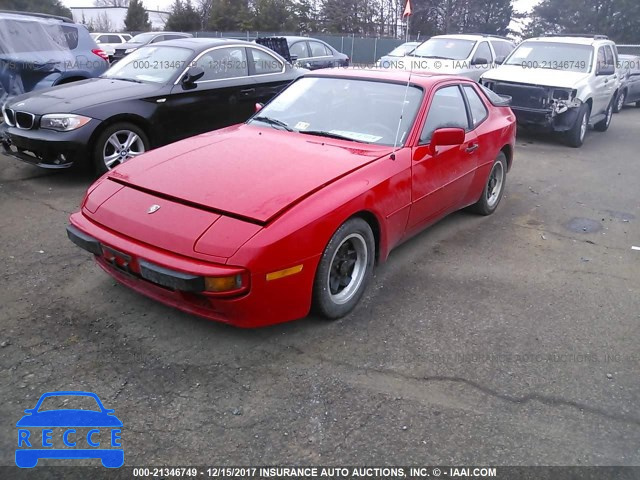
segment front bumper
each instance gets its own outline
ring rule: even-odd
[[[92,134],[100,123],[99,120],[92,119],[89,123],[76,130],[68,132],[59,132],[51,130],[39,129],[23,130],[3,124],[0,128],[0,140],[2,153],[17,159],[42,168],[53,169],[69,168],[75,163],[89,156],[89,145]]]
[[[312,286],[319,255],[305,260],[303,271],[296,275],[269,282],[265,273],[250,272],[250,289],[237,297],[219,297],[203,291],[201,282],[204,277],[228,274],[233,267],[203,261],[174,254],[149,245],[136,242],[127,237],[123,237],[94,223],[80,212],[71,216],[71,225],[67,227],[67,235],[77,245],[95,255],[98,265],[116,280],[141,294],[167,305],[191,314],[243,328],[254,328],[283,322],[305,317],[310,311]]]
[[[516,116],[518,124],[524,127],[535,128],[543,130],[559,132],[565,132],[571,129],[574,125],[577,118],[579,109],[575,107],[569,108],[562,113],[557,113],[553,110],[545,109],[537,109],[521,107],[511,105],[512,110]]]

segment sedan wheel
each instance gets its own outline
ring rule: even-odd
[[[490,215],[495,211],[503,195],[506,183],[507,162],[505,154],[501,152],[496,159],[490,172],[482,194],[478,202],[471,207],[475,212],[484,215]]]
[[[138,127],[132,124],[120,123],[111,126],[104,130],[97,141],[94,150],[94,163],[98,173],[104,173],[129,160],[140,155],[149,149],[149,143],[147,138],[143,131]]]
[[[368,223],[360,218],[352,218],[343,224],[334,234],[326,247],[317,269],[314,287],[314,308],[323,316],[330,319],[339,318],[347,314],[356,306],[364,292],[372,274],[375,258],[375,242],[372,230]]]

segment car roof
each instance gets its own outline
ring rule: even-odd
[[[47,14],[41,13],[17,11],[0,10],[0,18],[7,18],[15,20],[25,21],[29,21],[48,22],[55,21],[70,24],[74,24],[73,20],[67,17]]]
[[[453,75],[434,73],[419,72],[394,69],[365,69],[354,67],[346,68],[322,69],[311,72],[304,75],[306,77],[322,77],[367,79],[379,81],[385,81],[395,83],[409,83],[428,88],[442,81],[449,80],[453,80],[470,83],[474,83],[470,78]]]
[[[443,35],[437,35],[430,38],[460,39],[463,40],[476,40],[474,41],[483,40],[489,40],[502,41],[506,42],[513,43],[513,41],[507,38],[494,35],[474,34],[447,34]]]
[[[170,46],[197,49],[207,48],[216,46],[231,45],[239,45],[256,46],[256,44],[242,40],[223,38],[199,38],[187,37],[184,38],[168,40],[160,42],[154,45]]]
[[[549,42],[573,44],[578,45],[591,45],[610,44],[614,44],[614,42],[608,39],[601,38],[597,38],[586,36],[582,37],[578,36],[545,36],[543,37],[538,37],[526,39],[522,42],[544,42],[549,43]]]

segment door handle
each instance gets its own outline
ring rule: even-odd
[[[253,88],[249,89],[240,90],[240,94],[247,95],[255,92],[255,89]]]
[[[479,147],[479,145],[477,144],[471,144],[466,148],[466,152],[468,153],[472,153],[478,149]]]

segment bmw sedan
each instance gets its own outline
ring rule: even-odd
[[[3,108],[4,123],[0,131],[3,149],[6,154],[44,168],[67,168],[76,163],[91,162],[98,173],[103,173],[153,148],[204,132],[245,121],[253,113],[255,104],[267,101],[305,71],[294,67],[274,52],[254,43],[233,40],[188,38],[160,43],[140,48],[113,66],[99,78],[74,83],[16,97]]]
[[[453,211],[469,206],[482,216],[495,213],[505,190],[507,173],[512,164],[516,132],[515,117],[505,100],[467,78],[439,75],[419,75],[401,71],[325,70],[303,75],[245,123],[202,135],[156,150],[111,171],[90,188],[78,212],[72,215],[66,232],[72,241],[92,254],[106,272],[130,288],[166,304],[197,315],[243,327],[254,327],[305,317],[311,309],[329,320],[345,316],[357,305],[371,280],[375,264],[386,261],[392,249]]]

